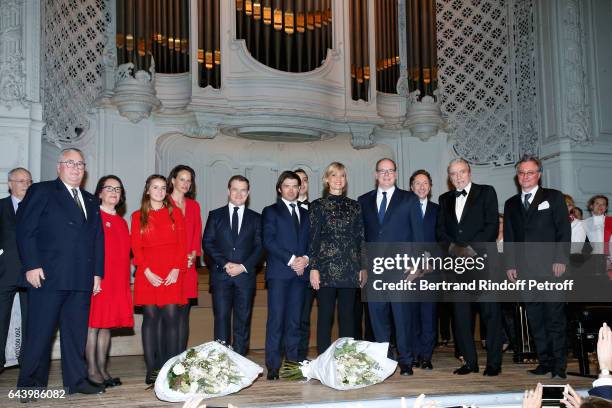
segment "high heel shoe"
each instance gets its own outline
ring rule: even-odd
[[[122,383],[120,380],[120,378],[116,377],[118,378],[109,378],[104,380],[104,385],[107,387],[112,387],[122,385]]]

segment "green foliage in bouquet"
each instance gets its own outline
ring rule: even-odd
[[[222,393],[228,386],[240,384],[242,376],[237,366],[225,352],[214,349],[204,350],[199,351],[194,348],[190,348],[186,353],[185,357],[175,362],[168,372],[168,381],[170,389],[180,392],[187,393],[202,393],[212,395]]]
[[[290,381],[299,381],[306,380],[302,373],[301,369],[302,365],[300,362],[290,361],[286,360],[288,361],[284,361],[279,371],[279,377],[286,379]]]
[[[366,354],[357,350],[357,342],[349,340],[334,349],[334,357],[336,364],[336,371],[343,384],[351,386],[360,385],[369,385],[377,383],[381,381],[377,371],[381,369],[380,365],[376,361]]]

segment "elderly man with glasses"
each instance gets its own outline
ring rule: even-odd
[[[8,178],[9,196],[0,200],[0,372],[2,372],[6,363],[6,356],[5,351],[11,318],[11,313],[15,295],[19,294],[21,314],[21,321],[25,322],[27,306],[21,271],[21,264],[17,248],[16,235],[16,213],[19,204],[23,199],[29,187],[32,183],[32,178],[30,173],[27,169],[19,167],[9,171]]]
[[[17,212],[17,242],[27,282],[29,315],[27,322],[26,333],[34,334],[26,336],[20,374],[17,385],[20,390],[32,388],[46,389],[48,381],[51,347],[56,327],[60,327],[63,383],[69,393],[81,393],[90,394],[104,392],[102,388],[91,383],[87,378],[87,370],[84,356],[91,294],[98,292],[104,268],[104,244],[101,218],[98,198],[80,188],[85,172],[85,164],[82,151],[70,147],[61,152],[57,165],[58,179],[31,185]]]

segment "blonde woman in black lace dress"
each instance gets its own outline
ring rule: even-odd
[[[364,238],[364,229],[360,206],[357,201],[351,199],[346,196],[348,186],[346,168],[342,163],[334,162],[327,167],[323,177],[323,197],[312,202],[310,208],[310,242],[308,254],[310,261],[310,283],[317,292],[318,306],[317,331],[317,350],[320,355],[331,345],[331,330],[337,303],[338,307],[339,337],[354,337],[354,318],[356,307],[356,294],[365,278],[365,272],[361,266],[361,249]]]

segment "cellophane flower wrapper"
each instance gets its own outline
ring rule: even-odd
[[[345,337],[337,340],[322,354],[312,361],[302,363],[301,372],[307,380],[316,379],[325,385],[338,390],[348,390],[362,388],[382,382],[394,373],[398,362],[387,358],[389,343],[380,343],[357,340]]]
[[[154,389],[157,397],[161,400],[171,402],[181,402],[196,398],[210,398],[223,396],[235,393],[251,385],[259,375],[263,372],[263,368],[250,360],[242,356],[219,342],[211,341],[189,349],[179,355],[168,360],[161,369],[156,379]]]

